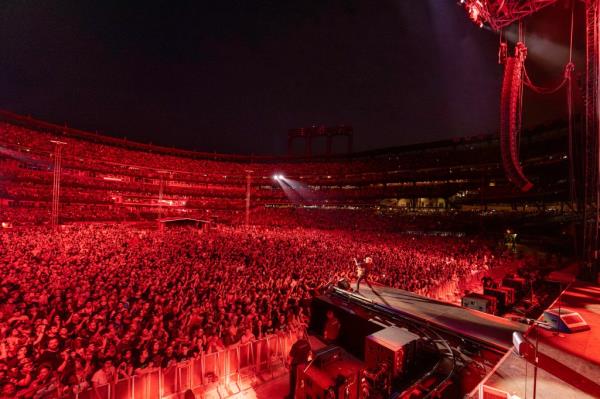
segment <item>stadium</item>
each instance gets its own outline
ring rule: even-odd
[[[359,144],[360,131],[347,123],[310,124],[288,129],[272,137],[287,145],[287,153],[263,154],[199,151],[184,145],[170,145],[169,136],[138,136],[134,140],[50,121],[51,117],[31,117],[18,105],[0,113],[0,398],[156,398],[533,398],[600,397],[600,351],[596,331],[600,331],[598,208],[599,188],[598,57],[599,1],[518,1],[466,0],[452,6],[468,24],[500,39],[499,61],[502,66],[499,125],[489,125],[484,133],[420,140],[418,132],[409,132],[412,142],[391,141],[385,146]],[[542,22],[570,16],[570,53],[560,85],[549,88],[532,84],[527,71],[524,22],[542,14]],[[553,114],[541,107],[542,120],[524,125],[524,110],[538,97],[523,97],[527,88],[539,95],[566,93],[566,112]],[[241,136],[235,140],[250,147],[257,137]],[[535,50],[535,37],[527,44]],[[206,131],[206,138],[220,135]]]

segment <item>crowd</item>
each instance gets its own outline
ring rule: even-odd
[[[387,285],[420,292],[452,279],[463,279],[504,261],[502,257],[494,257],[485,241],[453,237],[415,236],[335,230],[268,228],[221,228],[206,233],[181,227],[160,231],[121,225],[79,225],[63,227],[58,233],[41,228],[5,230],[0,233],[0,382],[3,398],[39,398],[71,395],[75,392],[143,372],[147,368],[164,367],[184,359],[215,351],[280,331],[303,329],[308,318],[310,300],[331,281],[356,278],[352,257],[372,256],[376,265],[370,280]]]

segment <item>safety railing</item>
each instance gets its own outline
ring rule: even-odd
[[[292,345],[301,334],[297,332],[284,332],[272,335],[244,344],[239,344],[218,352],[202,354],[198,357],[177,363],[167,368],[158,368],[146,369],[130,378],[120,379],[113,383],[91,388],[76,395],[76,399],[169,399],[177,397],[188,390],[197,391],[208,391],[212,388],[216,389],[221,385],[235,383],[239,385],[241,377],[255,375],[260,373],[266,382],[265,374],[271,373],[271,378],[276,369],[281,369]],[[221,392],[220,397],[229,396]]]

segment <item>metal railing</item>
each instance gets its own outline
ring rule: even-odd
[[[241,376],[271,373],[271,378],[275,369],[284,366],[285,360],[292,345],[302,333],[289,331],[267,336],[263,338],[244,344],[239,344],[218,352],[206,353],[195,358],[180,362],[166,368],[158,368],[146,369],[131,377],[117,380],[116,382],[88,389],[75,395],[77,399],[170,399],[182,394],[188,390],[196,391],[201,389],[205,391],[233,383],[239,384]],[[219,391],[219,396],[223,398],[231,395]]]

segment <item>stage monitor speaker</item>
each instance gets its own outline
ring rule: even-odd
[[[497,309],[497,300],[494,296],[485,295],[477,293],[469,293],[463,297],[461,303],[463,307],[472,309],[492,314],[495,314]]]
[[[525,341],[525,340],[521,333],[515,331],[512,335],[512,339],[513,345],[515,350],[518,355],[521,355],[521,346]]]
[[[484,288],[484,295],[492,296],[496,298],[497,300],[497,310],[501,312],[505,310],[508,305],[508,293],[504,290],[497,288]]]
[[[535,349],[532,344],[525,339],[521,333],[517,332],[513,332],[512,337],[513,346],[516,354],[527,359],[532,358],[530,357],[534,356]]]
[[[543,315],[544,321],[554,329],[566,333],[570,333],[589,330],[590,327],[580,314],[571,310],[563,308],[554,308],[544,311]]]
[[[524,278],[518,277],[505,277],[502,281],[502,286],[514,288],[515,290],[515,295],[520,298],[526,293],[528,286],[527,282]]]

